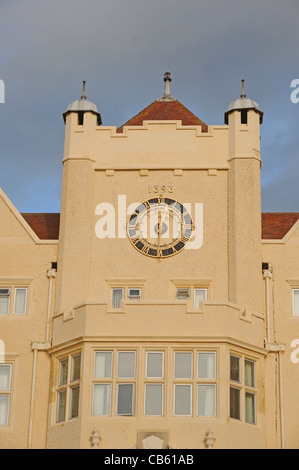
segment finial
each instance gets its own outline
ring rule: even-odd
[[[83,89],[81,99],[86,99],[85,91],[85,87],[86,81],[83,81]]]
[[[164,80],[165,84],[164,95],[165,98],[169,98],[171,96],[170,93],[170,82],[173,80],[170,77],[170,75],[169,66],[168,69],[166,73],[164,75]]]
[[[242,98],[246,98],[245,89],[245,81],[246,80],[242,79],[242,94],[239,96]]]

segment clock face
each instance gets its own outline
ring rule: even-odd
[[[128,228],[128,232],[129,238],[134,247],[141,253],[154,258],[165,258],[177,254],[184,248],[191,238],[193,229],[192,219],[186,208],[179,202],[173,199],[165,197],[157,197],[148,200],[139,205],[129,219]]]

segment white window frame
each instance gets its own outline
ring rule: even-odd
[[[196,403],[196,415],[200,417],[213,418],[217,416],[217,387],[215,383],[201,382],[197,382],[196,385],[197,400]],[[214,414],[212,415],[199,414],[198,412],[199,404],[199,395],[198,390],[200,386],[207,386],[211,387],[211,385],[214,389]]]
[[[111,379],[112,381],[113,371],[113,362],[114,356],[113,352],[115,351],[109,350],[102,351],[100,350],[96,350],[94,354],[94,377],[93,375],[94,380],[98,380]],[[110,376],[101,377],[97,377],[96,374],[96,357],[98,353],[109,353],[111,356],[110,372]]]
[[[144,384],[144,416],[154,417],[157,416],[164,416],[164,383],[156,382],[148,382]],[[162,390],[161,397],[161,414],[147,414],[146,411],[146,393],[147,387],[148,385],[159,386],[161,386]]]
[[[178,350],[174,351],[174,357],[173,370],[173,374],[174,380],[184,380],[188,379],[189,380],[193,380],[193,351],[181,351]],[[191,356],[191,363],[190,367],[191,373],[191,377],[176,377],[176,356],[177,352],[179,354],[190,354]]]
[[[116,387],[117,391],[116,396],[116,416],[134,416],[135,410],[135,383],[133,382],[117,382]],[[132,385],[132,413],[118,413],[118,405],[119,391],[119,387],[123,385]]]
[[[199,381],[206,380],[216,380],[217,374],[217,355],[215,351],[202,350],[198,350],[196,351],[197,359],[197,371],[196,369],[197,376],[197,380],[201,380]],[[214,356],[214,377],[199,377],[199,355],[201,354],[213,354]]]
[[[8,291],[8,294],[6,295],[0,295],[0,297],[8,297],[8,304],[7,313],[3,314],[0,314],[1,315],[9,315],[10,313],[10,309],[12,290],[10,287],[0,287],[0,290],[4,290]]]
[[[192,416],[192,412],[193,406],[192,407],[193,399],[193,388],[192,384],[188,383],[176,383],[174,384],[173,393],[173,415],[177,417]],[[189,414],[176,414],[175,403],[176,391],[176,387],[179,386],[188,386],[190,391],[189,398]]]
[[[136,370],[137,366],[136,361],[136,351],[128,350],[120,350],[122,351],[117,351],[117,361],[116,378],[117,380],[130,379],[134,380],[135,378],[136,380]],[[121,377],[118,375],[119,371],[119,355],[122,353],[133,353],[134,355],[134,376],[132,377],[123,376]]]
[[[292,289],[292,303],[293,311],[293,315],[295,318],[299,318],[299,314],[295,314],[295,292],[298,292],[299,293],[299,289],[295,288],[296,289]],[[298,296],[298,305],[299,303],[299,295]],[[298,306],[298,312],[299,310],[299,304]]]
[[[6,427],[8,427],[10,423],[10,410],[11,396],[12,376],[12,364],[4,363],[0,363],[0,367],[2,366],[9,367],[9,380],[8,387],[4,389],[4,388],[0,390],[0,397],[6,397],[8,398],[7,403],[7,419],[5,423],[4,424],[0,424],[0,429]]]
[[[164,379],[164,351],[146,351],[146,362],[145,375],[146,379]],[[152,377],[154,376],[149,376],[147,375],[148,371],[148,355],[150,354],[158,354],[162,355],[162,376]]]
[[[176,290],[176,300],[185,301],[190,301],[191,297],[191,289],[188,287],[177,287]],[[179,291],[188,291],[188,297],[179,298]]]
[[[194,287],[193,290],[193,307],[196,311],[198,308],[197,306],[196,308],[195,301],[195,292],[198,291],[203,291],[205,292],[205,296],[204,301],[207,300],[208,293],[208,289],[206,288]]]
[[[13,314],[16,315],[26,315],[27,311],[27,305],[28,289],[27,287],[23,287],[19,286],[14,288],[14,299]],[[17,291],[19,290],[25,290],[26,294],[25,295],[25,303],[24,312],[20,313],[16,313],[16,305]]]
[[[121,307],[114,307],[113,304],[113,292],[116,291],[121,290],[122,292],[122,297],[119,301],[124,300],[125,296],[125,288],[123,287],[112,287],[111,290],[111,299],[112,307],[113,309],[117,309]]]
[[[142,289],[138,287],[138,288],[131,287],[129,288],[128,286],[128,290],[127,297],[128,295],[128,300],[138,300],[140,301],[142,297]],[[139,291],[139,295],[138,296],[134,296],[130,295],[130,291],[134,291],[132,290]]]
[[[92,405],[92,416],[111,416],[112,410],[112,382],[113,381],[109,382],[105,381],[107,382],[94,382],[93,385]],[[110,388],[109,392],[110,396],[109,401],[109,413],[105,414],[98,414],[94,412],[94,403],[95,395],[94,390],[97,385],[105,385],[109,387]]]

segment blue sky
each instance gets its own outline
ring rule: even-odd
[[[209,125],[224,124],[223,116],[230,102],[241,94],[241,79],[245,79],[246,95],[257,101],[265,114],[261,129],[262,183],[262,211],[299,212],[298,170],[299,148],[299,105],[291,102],[291,82],[299,77],[298,47],[299,39],[298,17],[299,5],[298,0],[253,0],[249,1],[235,0],[184,0],[84,0],[0,0],[0,78],[5,82],[5,103],[0,103],[0,185],[20,212],[60,212],[64,126],[62,115],[69,103],[81,96],[82,80],[87,80],[86,97],[96,103],[102,116],[103,124],[119,126],[163,94],[163,75],[169,65],[172,76],[172,95]]]

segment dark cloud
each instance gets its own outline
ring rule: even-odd
[[[240,79],[246,78],[246,94],[257,101],[265,113],[262,131],[262,204],[265,211],[299,211],[298,192],[297,188],[299,135],[296,128],[299,115],[299,106],[290,102],[290,82],[299,76],[297,46],[299,37],[297,0],[258,0],[211,0],[207,2],[196,0],[146,0],[33,0],[1,0],[0,5],[0,77],[6,84],[6,104],[0,104],[0,156],[1,162],[0,185],[20,211],[59,211],[64,128],[61,114],[69,103],[80,96],[82,80],[87,80],[87,96],[98,105],[104,124],[119,126],[163,93],[162,76],[169,65],[172,73],[172,94],[208,124],[223,124],[223,114],[229,103],[240,94]]]

